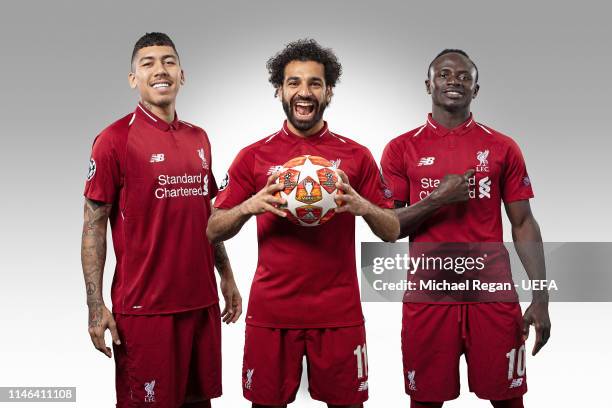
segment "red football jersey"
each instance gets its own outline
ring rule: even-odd
[[[520,149],[512,139],[475,121],[472,116],[465,122],[453,129],[446,129],[434,120],[430,113],[425,124],[394,139],[386,146],[381,161],[382,171],[393,192],[394,200],[413,204],[428,196],[447,174],[462,174],[471,168],[477,172],[469,181],[470,195],[468,202],[449,205],[439,210],[424,222],[410,238],[413,243],[503,243],[501,203],[529,199],[533,197],[532,187]],[[494,254],[489,254],[487,271],[495,271],[498,277],[490,277],[492,281],[501,282],[511,280],[507,251],[500,245],[483,245],[482,248],[494,248]]]
[[[89,199],[113,204],[110,220],[114,248],[117,260],[111,293],[114,312],[128,314],[155,314],[179,312],[208,306],[218,301],[214,270],[214,254],[205,234],[211,208],[210,199],[216,195],[217,187],[211,168],[210,144],[206,133],[200,128],[179,120],[176,116],[174,121],[168,124],[139,104],[134,113],[126,116],[104,129],[94,142],[84,195]]]
[[[258,263],[250,295],[246,322],[253,325],[276,328],[317,328],[349,326],[362,324],[363,320],[356,272],[355,249],[355,217],[348,213],[337,214],[324,224],[314,227],[303,227],[270,213],[257,215]],[[392,201],[384,195],[386,190],[375,161],[367,148],[347,138],[335,134],[328,130],[327,123],[318,133],[304,139],[290,132],[285,121],[281,130],[241,150],[232,164],[214,204],[217,208],[230,209],[246,200],[264,187],[268,177],[279,169],[287,161],[300,155],[311,155],[324,157],[346,173],[352,186],[362,196],[378,206],[392,209]]]

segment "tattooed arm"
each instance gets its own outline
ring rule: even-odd
[[[225,306],[221,315],[225,323],[236,323],[242,312],[242,299],[236,284],[230,262],[226,251],[223,242],[214,244],[215,266],[221,278],[220,286],[225,302]]]
[[[89,333],[95,348],[112,358],[112,351],[105,343],[104,336],[105,330],[109,328],[114,344],[120,344],[115,322],[111,312],[104,304],[102,293],[103,272],[106,256],[107,245],[106,240],[107,225],[112,205],[86,199],[84,209],[84,220],[82,236],[81,260],[85,283],[89,313]]]

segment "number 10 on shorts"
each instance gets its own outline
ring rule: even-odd
[[[525,373],[526,352],[525,345],[522,345],[518,350],[518,356],[516,348],[507,353],[506,356],[509,360],[508,373],[508,380],[512,380],[514,377],[515,361],[516,359],[516,371],[517,377],[522,377]]]
[[[355,349],[353,353],[356,357],[357,361],[357,378],[360,379],[368,376],[368,368],[367,351],[365,343],[362,345],[358,345],[356,349]]]

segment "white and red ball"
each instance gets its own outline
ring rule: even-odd
[[[323,224],[333,217],[336,209],[340,204],[336,197],[343,193],[336,188],[336,183],[340,178],[335,168],[331,162],[319,156],[304,155],[291,159],[282,166],[276,183],[284,183],[284,189],[278,192],[277,196],[284,198],[287,203],[279,207],[285,211],[289,220],[297,225],[306,226],[315,226]]]

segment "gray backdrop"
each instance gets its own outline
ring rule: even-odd
[[[362,142],[379,158],[385,144],[392,138],[423,123],[431,105],[423,84],[428,63],[437,52],[446,47],[464,48],[479,66],[481,91],[473,107],[477,120],[516,138],[526,158],[536,196],[531,204],[547,241],[608,241],[612,222],[607,210],[610,201],[609,116],[611,90],[610,7],[594,0],[570,3],[514,1],[415,2],[399,1],[244,1],[213,2],[167,2],[3,1],[0,22],[2,45],[0,101],[1,133],[0,292],[0,386],[21,385],[78,386],[77,406],[110,406],[114,403],[113,364],[91,346],[86,327],[86,309],[79,257],[83,186],[92,139],[102,128],[134,108],[137,98],[127,85],[130,52],[136,39],[146,31],[166,31],[176,42],[187,80],[178,100],[179,117],[205,127],[212,139],[215,172],[219,181],[239,148],[277,130],[284,116],[268,82],[264,62],[288,41],[309,36],[335,49],[345,69],[326,117],[334,131]],[[612,363],[610,305],[553,304],[553,339],[537,358],[529,358],[529,406],[601,405],[607,383],[604,368]],[[403,393],[399,339],[401,311],[399,304],[364,304],[367,322],[371,395],[369,407],[409,404]],[[248,406],[241,396],[240,376],[244,323],[224,329],[224,396],[214,403],[219,407]],[[240,235],[228,243],[233,263],[246,302],[256,259],[254,224],[251,220]],[[463,376],[462,397],[447,407],[488,406],[467,392],[467,379]],[[319,407],[301,390],[294,407]],[[375,240],[360,221],[357,240]],[[105,283],[108,291],[115,256],[109,255]]]

